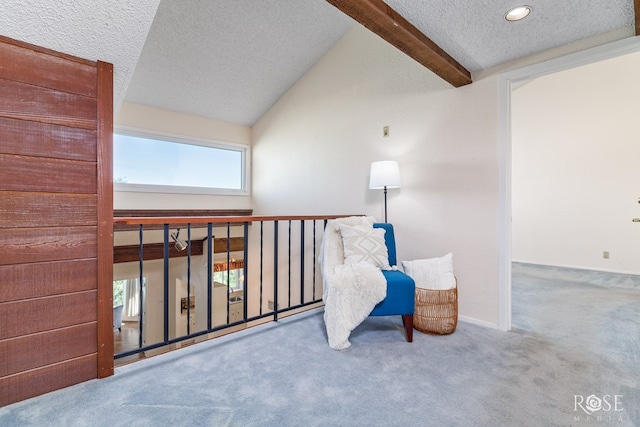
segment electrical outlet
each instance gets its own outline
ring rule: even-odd
[[[610,254],[609,251],[604,251],[603,253],[603,257],[604,259],[608,259],[610,258]]]
[[[389,126],[384,126],[383,129],[383,137],[388,137],[389,135]]]

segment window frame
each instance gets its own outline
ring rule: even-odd
[[[232,189],[209,187],[196,187],[163,185],[128,183],[113,183],[114,192],[128,192],[151,193],[208,195],[231,195],[246,196],[250,195],[249,185],[250,181],[249,170],[251,148],[249,144],[238,143],[190,136],[180,135],[157,131],[153,131],[126,126],[114,126],[113,134],[157,140],[171,143],[175,143],[222,149],[236,151],[241,153],[241,181],[241,189]]]

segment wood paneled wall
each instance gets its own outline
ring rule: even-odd
[[[88,61],[6,38],[0,37],[0,404],[1,406],[94,378],[113,374],[112,283],[113,205],[112,192],[113,67],[108,63]]]

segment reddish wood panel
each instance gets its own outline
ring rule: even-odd
[[[98,356],[108,345],[107,329],[113,341],[111,315],[111,275],[106,266],[112,267],[112,249],[105,251],[104,247],[112,244],[111,148],[99,148],[112,132],[112,83],[106,84],[98,78],[98,63],[77,58],[0,36],[0,171],[1,208],[0,243],[0,341],[10,372],[16,372],[0,378],[0,406],[98,377]],[[107,63],[109,70],[112,79],[112,66]],[[109,307],[98,308],[98,302]],[[97,96],[108,98],[98,101]]]
[[[195,216],[206,217],[235,216],[248,216],[252,215],[252,209],[225,209],[203,210],[114,210],[114,218],[131,217],[191,217]],[[130,224],[124,225],[114,224],[115,231],[122,231],[139,230],[139,224]],[[145,225],[144,230],[154,230],[163,228],[163,224]],[[187,223],[173,223],[172,221],[171,226],[178,228],[187,228]],[[213,227],[226,227],[227,223],[214,223]],[[242,223],[235,222],[230,225],[242,225]]]
[[[97,333],[96,324],[92,322],[67,328],[24,336],[0,341],[0,377],[37,368],[70,359],[94,353],[97,351]],[[34,351],[34,349],[46,349],[46,351]]]
[[[97,209],[97,196],[92,194],[75,194],[53,193],[0,191],[0,228],[11,228],[61,226],[96,225],[97,221],[96,215]]]
[[[3,95],[0,99],[0,116],[68,126],[86,129],[96,129],[96,99],[17,82],[0,79],[0,91]]]
[[[82,324],[96,321],[97,315],[97,302],[96,291],[87,291],[77,293],[4,303],[0,303],[0,322],[3,326],[0,330],[0,340]]]
[[[56,192],[95,194],[97,175],[95,162],[88,162],[54,159],[29,157],[4,154],[0,154],[0,190],[22,191]]]
[[[96,94],[95,77],[95,63],[68,56],[61,57],[58,53],[43,54],[42,50],[36,51],[30,46],[21,43],[18,45],[14,44],[0,43],[0,78],[22,82],[95,98]],[[52,74],[52,69],[60,71]]]
[[[90,290],[96,289],[97,275],[97,259],[83,259],[81,260],[74,260],[51,262],[8,265],[0,266],[0,302],[7,302]]]
[[[0,153],[22,155],[27,156],[56,158],[73,160],[96,161],[96,131],[36,122],[4,118],[0,117],[0,133],[2,137],[0,147]]]
[[[113,168],[112,164],[113,154],[113,65],[98,60],[97,73],[97,91],[98,100],[97,104],[98,126],[97,158],[98,176],[97,192],[99,209],[97,213],[98,225],[98,245],[97,249],[98,263],[98,281],[97,286],[98,308],[98,335],[97,376],[103,378],[114,374],[114,359],[113,310],[113,221]]]
[[[116,209],[114,212],[114,217],[177,217],[200,216],[206,217],[219,216],[248,216],[252,215],[252,209],[188,209],[172,210],[154,209],[150,210],[136,209]]]
[[[97,374],[97,368],[96,355],[94,354],[74,359],[18,374],[0,378],[0,407],[59,389],[96,378]]]
[[[48,228],[34,229],[28,228],[0,229],[0,265],[79,259],[96,258],[97,247],[96,227],[62,227],[58,228]]]
[[[640,0],[634,0],[634,5],[635,25],[635,32],[636,36],[640,36]]]

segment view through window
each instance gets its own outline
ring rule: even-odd
[[[116,307],[122,305],[123,307],[123,317],[128,318],[135,318],[139,316],[140,302],[140,282],[139,278],[132,278],[113,281],[113,306]],[[146,283],[146,278],[143,278],[144,283]]]
[[[246,193],[246,159],[248,147],[243,145],[210,141],[170,138],[122,133],[115,133],[114,138],[114,180],[116,191],[131,191],[211,193],[221,192],[226,193]]]
[[[213,273],[213,279],[215,282],[222,283],[229,286],[233,291],[241,290],[243,289],[244,275],[243,269],[233,269],[229,271],[228,275],[226,270]]]

